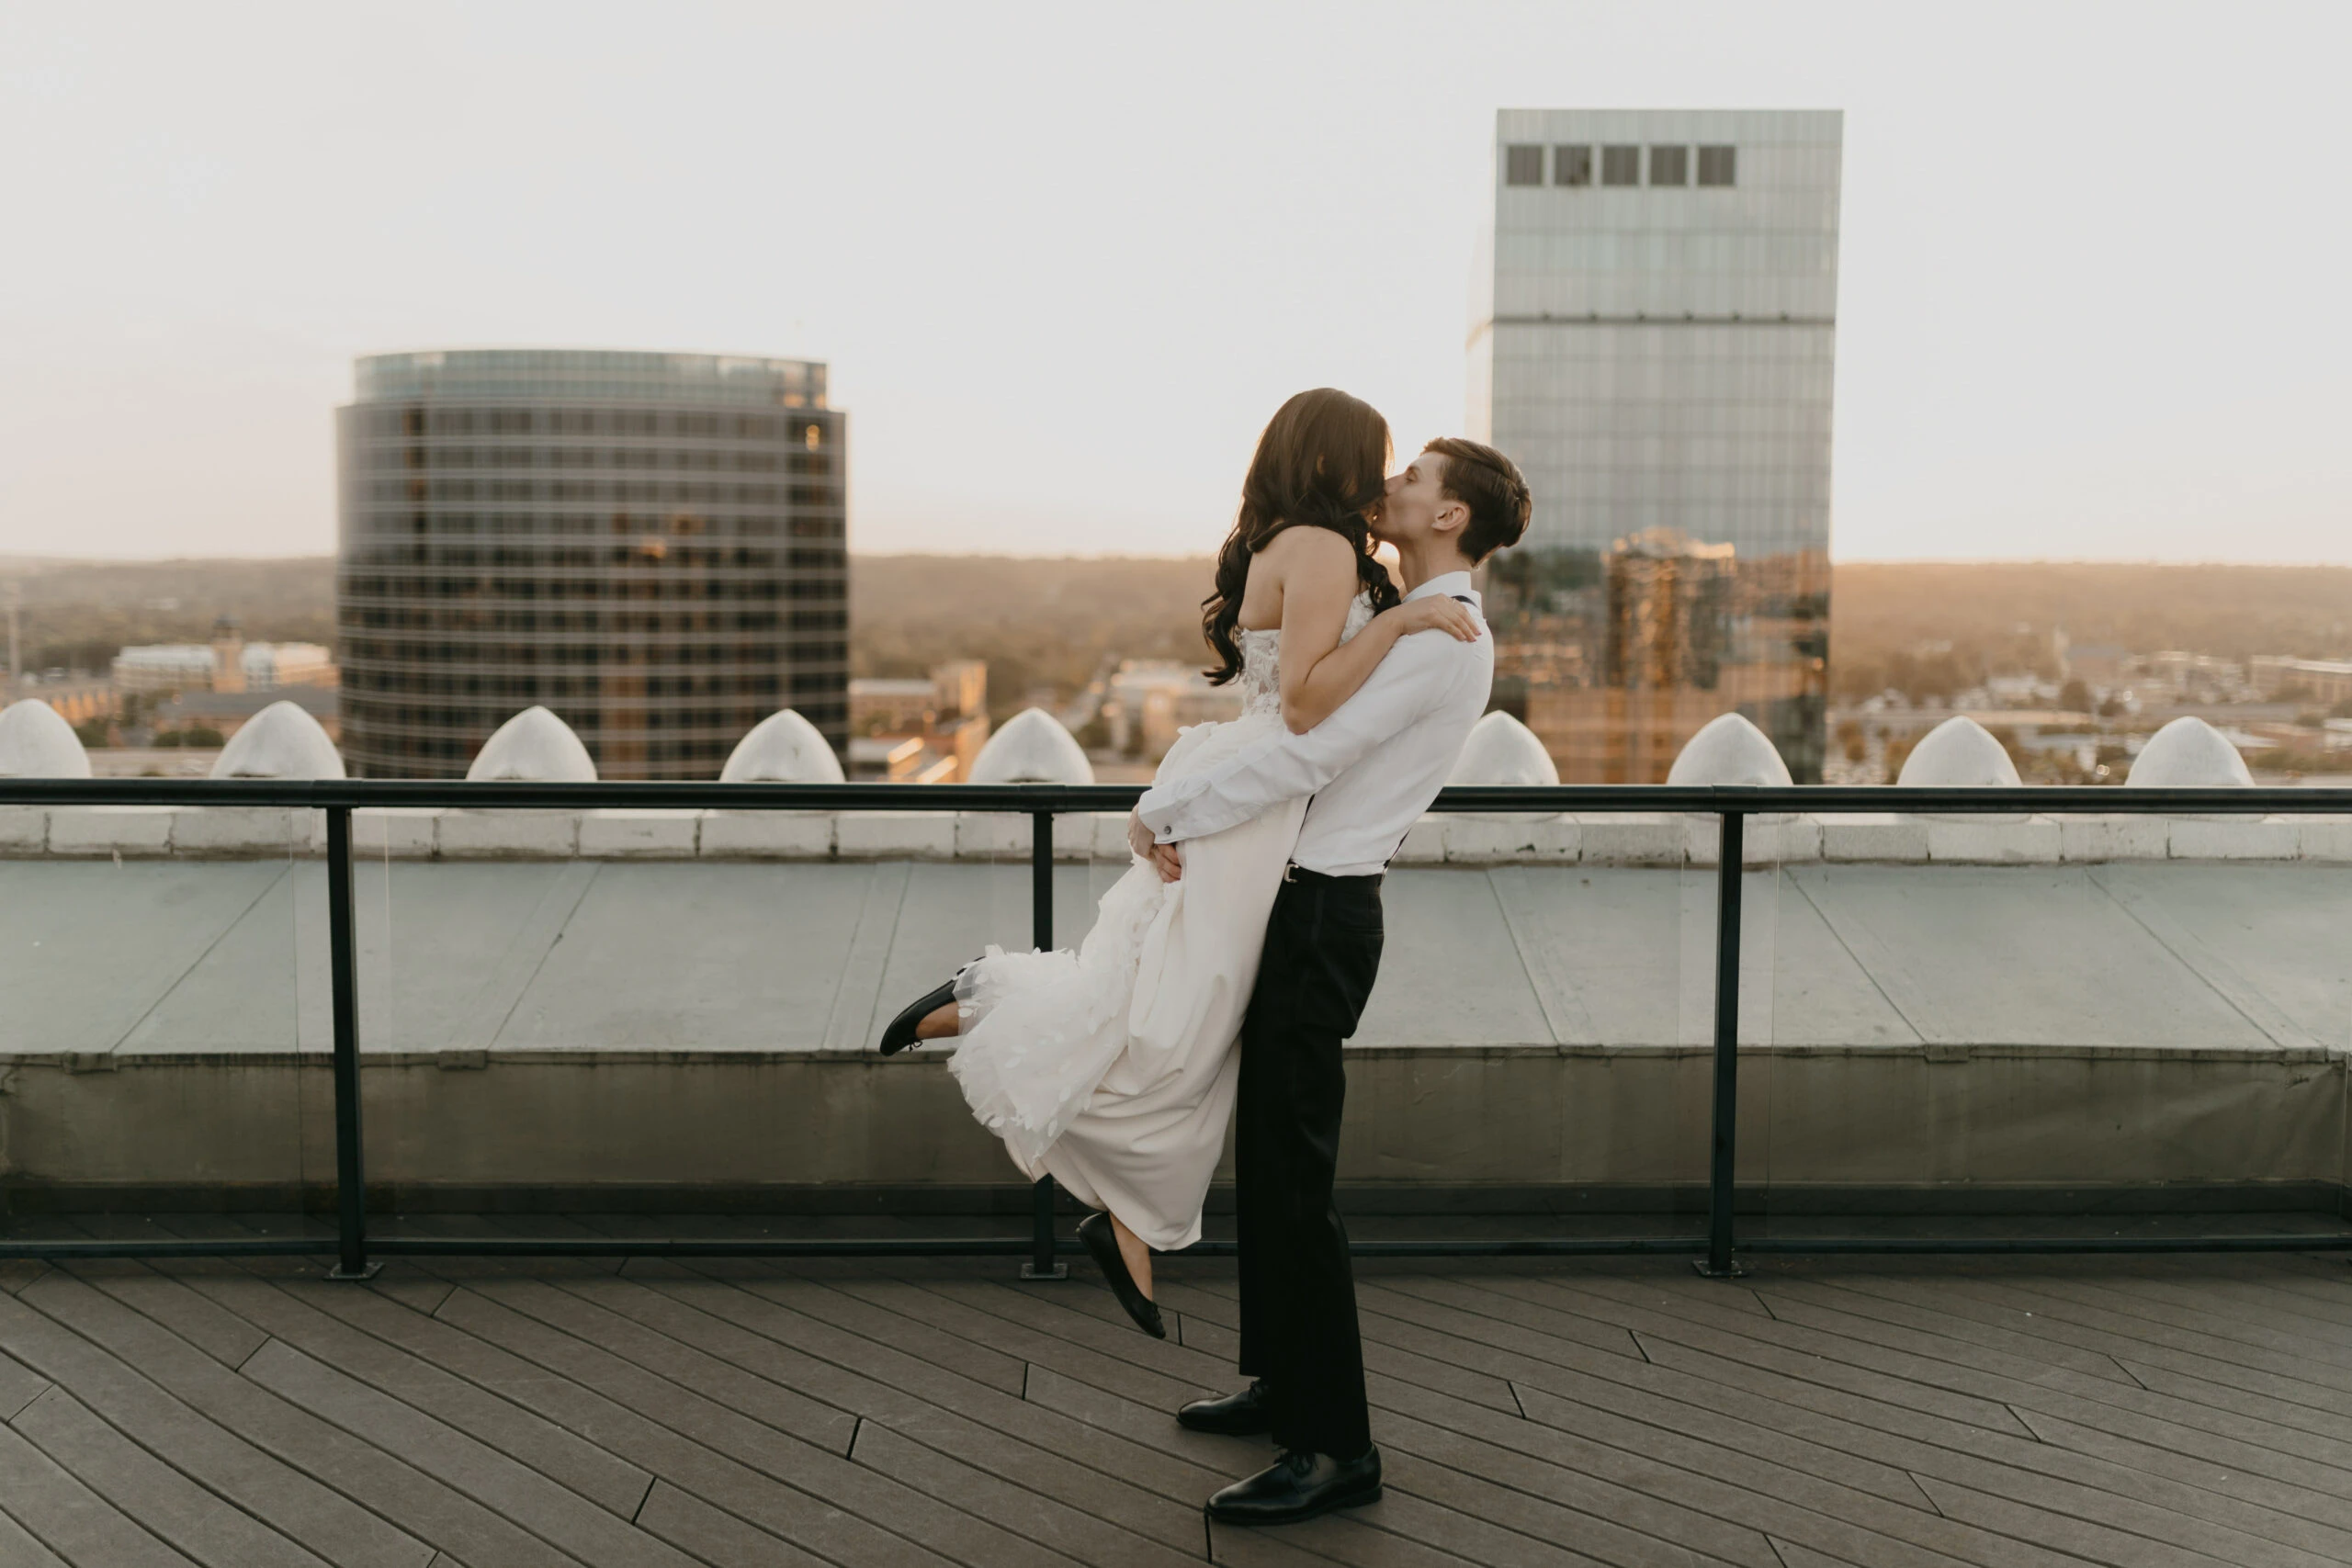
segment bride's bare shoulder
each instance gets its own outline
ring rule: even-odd
[[[1346,538],[1329,529],[1304,525],[1285,528],[1268,541],[1250,560],[1250,588],[1270,588],[1287,595],[1297,592],[1318,599],[1330,592],[1339,592],[1356,580],[1355,549]]]
[[[1273,629],[1302,610],[1318,614],[1326,604],[1343,604],[1352,594],[1356,577],[1353,548],[1343,536],[1329,529],[1303,525],[1285,528],[1265,542],[1250,558],[1239,623],[1250,629]]]
[[[1295,525],[1285,527],[1267,541],[1251,559],[1253,571],[1261,562],[1282,571],[1337,564],[1352,572],[1355,548],[1341,534],[1321,526]]]

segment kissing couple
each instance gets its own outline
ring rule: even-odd
[[[1531,494],[1516,466],[1489,446],[1442,437],[1390,476],[1391,434],[1377,411],[1344,392],[1320,388],[1285,401],[1261,436],[1203,615],[1216,682],[1240,682],[1241,716],[1184,730],[1128,823],[1135,863],[1106,893],[1078,952],[987,953],[895,1017],[879,1043],[884,1054],[954,1037],[951,1068],[974,1112],[1032,1181],[1050,1174],[1092,1213],[1077,1232],[1121,1303],[1144,1331],[1164,1338],[1149,1255],[1193,1245],[1229,1119],[1235,1131],[1242,1393],[1187,1404],[1175,1418],[1198,1431],[1272,1436],[1281,1460],[1209,1499],[1210,1517],[1233,1523],[1285,1523],[1378,1498],[1382,1463],[1371,1438],[1347,1235],[1333,1196],[1345,1084],[1341,1052],[1372,991],[1383,946],[1384,867],[1443,784],[1488,700],[1494,660],[1471,570],[1526,531]],[[1403,593],[1373,553],[1384,542],[1397,552]]]

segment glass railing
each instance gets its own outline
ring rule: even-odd
[[[403,1253],[1001,1254],[1049,1272],[1063,1250],[1051,1180],[1023,1190],[944,1073],[870,1052],[883,1019],[983,947],[1073,946],[1128,860],[1118,828],[1137,787],[0,780],[0,952],[4,1257],[316,1250],[347,1277]],[[2303,853],[2352,818],[2352,790],[1555,786],[1448,789],[1391,868],[1382,979],[1354,1040],[1341,1174],[1358,1251],[1410,1255],[1684,1252],[1721,1274],[1749,1251],[2159,1249],[2349,1247],[2345,1135],[2352,982],[2338,954],[2352,855]],[[1201,1250],[1230,1250],[1229,1195],[1217,1187]]]

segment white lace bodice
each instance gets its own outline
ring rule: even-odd
[[[1280,627],[1261,629],[1239,628],[1238,634],[1243,659],[1239,678],[1243,715],[1280,716],[1282,705],[1279,662]],[[1359,593],[1351,604],[1341,634],[1342,642],[1353,637],[1374,615],[1369,593]]]

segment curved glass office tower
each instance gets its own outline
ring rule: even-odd
[[[1797,782],[1819,782],[1826,735],[1831,431],[1842,116],[1834,111],[1499,111],[1491,215],[1476,281],[1469,344],[1470,428],[1520,462],[1534,495],[1528,539],[1489,568],[1486,607],[1498,633],[1497,700],[1543,738],[1566,782],[1662,782],[1685,740],[1717,714],[1740,711],[1773,739]]]
[[[841,751],[847,742],[847,628],[843,413],[826,407],[826,367],[809,362],[649,353],[496,350],[377,355],[356,361],[355,400],[338,411],[343,755],[359,777],[459,777],[496,726],[523,708],[544,704],[573,727],[608,779],[715,778],[736,740],[777,707],[796,707]]]

